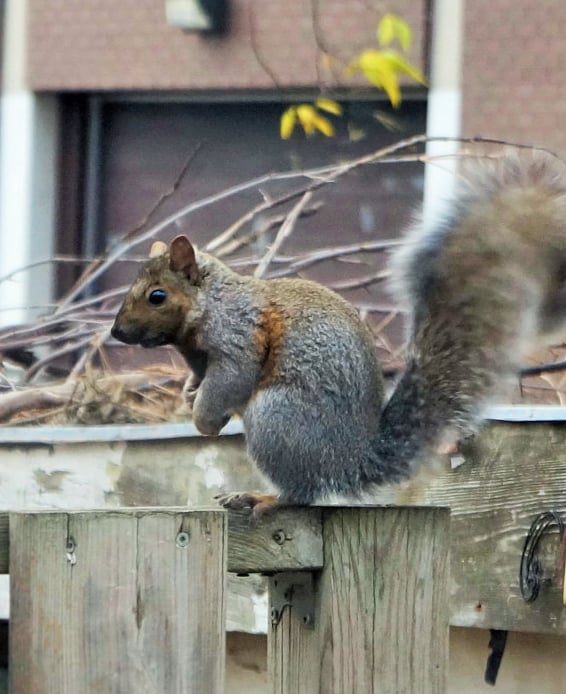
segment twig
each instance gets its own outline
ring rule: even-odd
[[[0,277],[0,284],[10,280],[19,274],[35,268],[50,264],[69,264],[78,265],[91,264],[101,259],[97,257],[81,257],[73,255],[57,255],[50,257],[35,261],[22,266]],[[147,256],[137,256],[118,260],[117,262],[122,262],[141,263],[147,260]],[[56,305],[47,305],[38,308],[52,308]]]
[[[220,248],[233,238],[239,231],[244,226],[260,213],[291,201],[312,188],[310,184],[274,199],[265,197],[263,202],[257,205],[237,220],[227,229],[213,239],[205,245],[205,251],[210,252],[217,251],[216,255],[226,255],[225,248]]]
[[[83,353],[77,361],[70,373],[68,378],[76,378],[83,370],[86,364],[90,362],[95,354],[100,350],[102,346],[110,336],[110,328],[108,325],[106,328],[96,333],[93,339],[91,339],[89,348],[83,352]]]
[[[146,225],[164,203],[176,193],[193,162],[202,147],[202,143],[199,142],[187,156],[180,170],[169,189],[162,193],[143,219],[138,225],[121,236],[121,241],[125,241],[131,238],[146,226]]]
[[[230,241],[222,246],[215,254],[219,259],[232,254],[241,248],[260,238],[274,227],[278,226],[284,222],[287,215],[283,214],[281,215],[273,216],[265,220],[258,229]],[[302,210],[300,216],[302,218],[308,217],[313,215],[322,207],[322,203],[316,203]],[[246,264],[256,264],[260,261],[254,257],[253,263]],[[234,268],[234,262],[228,263]],[[236,264],[242,264],[236,261]]]
[[[88,279],[88,283],[95,281],[119,258],[136,246],[147,241],[181,218],[195,211],[250,189],[259,187],[269,182],[306,178],[312,180],[305,190],[312,190],[331,183],[340,177],[362,166],[377,162],[397,152],[430,142],[451,142],[496,144],[517,147],[523,149],[534,149],[544,151],[563,161],[557,154],[544,148],[489,138],[469,138],[429,137],[422,134],[407,138],[368,154],[338,165],[334,164],[308,170],[265,174],[188,204],[149,229],[126,242],[119,242],[109,253],[106,258]],[[86,286],[82,285],[75,288],[61,303],[60,310],[65,309],[71,302]]]
[[[89,277],[89,282],[95,281],[119,258],[134,247],[150,239],[181,218],[195,211],[250,189],[258,187],[268,182],[279,181],[301,178],[314,179],[305,190],[313,190],[334,181],[336,177],[396,152],[427,142],[427,135],[415,135],[344,164],[321,167],[300,172],[286,172],[265,174],[188,204],[149,229],[126,243],[121,241],[111,250],[104,261]],[[68,294],[61,303],[59,311],[65,309],[78,294],[84,289],[86,285],[82,284]],[[442,138],[443,141],[452,141],[452,138]]]
[[[378,271],[363,277],[327,283],[327,286],[335,290],[347,290],[361,288],[383,280],[389,277],[389,271]]]
[[[92,261],[79,282],[67,296],[57,304],[55,312],[28,325],[0,330],[0,351],[10,348],[26,348],[40,344],[56,348],[30,368],[28,379],[62,355],[74,353],[71,364],[64,372],[79,373],[97,352],[103,355],[103,347],[108,337],[108,325],[113,316],[116,304],[127,287],[110,290],[85,299],[77,300],[78,295],[117,261],[134,260],[133,252],[137,246],[188,214],[254,188],[261,197],[261,201],[208,244],[207,250],[212,249],[218,255],[227,256],[264,234],[275,223],[283,222],[271,247],[262,258],[239,258],[229,263],[234,267],[255,266],[258,276],[280,277],[298,273],[320,262],[332,260],[346,261],[351,256],[368,252],[379,252],[397,245],[399,241],[376,241],[326,248],[293,255],[280,254],[281,245],[293,230],[299,216],[311,213],[314,209],[305,206],[315,190],[332,183],[358,167],[397,160],[422,161],[438,164],[446,155],[431,156],[420,152],[422,144],[438,141],[458,141],[469,145],[490,144],[513,146],[513,143],[487,138],[428,138],[419,134],[352,160],[298,172],[270,173],[192,202],[145,231],[141,230],[155,210],[177,187],[195,153],[191,155],[172,190],[162,196],[139,228],[123,235],[105,258]],[[365,287],[386,278],[387,272],[376,270],[372,274],[334,282],[329,286],[344,291]],[[257,229],[241,233],[245,226],[263,212],[289,202],[295,205],[286,216],[276,215],[266,220],[262,219]],[[393,307],[369,301],[357,303],[357,307],[365,313],[388,314]],[[275,198],[271,195],[272,183],[288,181],[294,182],[294,190]],[[528,376],[562,368],[554,364],[547,369],[543,366],[531,367]],[[520,149],[536,149],[531,146],[516,144]],[[458,157],[471,156],[470,152],[459,152]]]
[[[91,336],[89,335],[88,337],[70,344],[66,346],[53,351],[51,354],[44,358],[39,360],[31,367],[27,371],[24,378],[25,382],[30,382],[36,374],[51,362],[60,357],[83,348],[90,344]]]
[[[270,248],[265,254],[258,265],[254,273],[254,277],[263,277],[273,257],[277,252],[286,238],[290,236],[301,213],[301,212],[310,201],[313,193],[309,191],[305,193],[301,199],[293,208],[289,213],[280,228]]]
[[[385,251],[403,244],[401,240],[393,240],[389,241],[377,240],[379,241],[366,242],[345,246],[322,249],[318,251],[314,251],[306,256],[293,261],[285,268],[281,270],[276,270],[269,274],[271,278],[279,277],[294,273],[323,261],[358,253],[374,252]],[[283,258],[277,258],[276,263],[285,262]]]

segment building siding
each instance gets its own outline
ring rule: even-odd
[[[542,144],[561,153],[566,153],[566,84],[563,77],[566,64],[566,3],[562,0],[547,0],[540,2],[524,0],[474,0],[465,3],[463,79],[463,133],[468,136],[490,136],[514,142]]]
[[[321,67],[320,52],[313,29],[312,0],[287,0],[281,3],[270,0],[232,0],[231,27],[225,37],[215,38],[188,33],[167,25],[165,17],[165,0],[29,0],[28,81],[32,90],[167,90],[254,89],[315,86],[327,82],[331,75],[328,68]],[[344,81],[342,64],[362,49],[376,44],[375,29],[381,11],[370,3],[339,0],[319,0],[318,33],[325,48],[338,60],[335,71],[340,82]],[[415,38],[411,59],[422,68],[424,57],[424,35],[426,1],[395,0],[386,8],[402,15],[413,26]]]

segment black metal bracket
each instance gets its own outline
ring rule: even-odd
[[[488,647],[492,650],[488,658],[484,677],[484,681],[488,684],[494,686],[496,682],[505,649],[508,632],[505,630],[490,629],[490,639]]]
[[[292,607],[294,612],[304,625],[310,628],[314,628],[314,597],[313,576],[311,572],[291,572],[274,574],[269,580],[269,590],[271,610],[271,623],[273,627],[278,625],[286,607]]]

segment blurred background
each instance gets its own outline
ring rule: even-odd
[[[244,272],[252,272],[296,199],[253,212],[263,199],[277,200],[305,185],[301,171],[335,167],[281,250],[280,267],[265,274],[297,274],[333,285],[358,307],[371,325],[386,370],[401,365],[402,321],[383,283],[388,248],[379,242],[397,239],[424,200],[426,216],[450,194],[455,166],[454,153],[478,155],[485,149],[458,141],[418,143],[390,158],[335,176],[337,166],[417,134],[450,138],[492,138],[511,143],[538,143],[560,154],[565,145],[566,88],[561,79],[566,50],[562,37],[566,13],[560,2],[455,1],[290,0],[284,3],[253,0],[6,0],[2,1],[2,102],[0,117],[0,325],[13,327],[101,294],[107,299],[88,303],[89,321],[70,333],[68,323],[51,321],[30,347],[30,333],[0,333],[1,353],[23,347],[29,381],[47,375],[40,359],[71,369],[97,334],[93,320],[109,321],[120,300],[120,293],[104,294],[129,283],[151,242],[120,245],[139,237],[191,203],[194,208],[170,222],[157,234],[166,240],[183,231],[202,247],[236,223],[241,243],[221,249],[227,260]],[[402,102],[394,109],[386,92],[346,69],[355,57],[377,47],[376,28],[381,18],[392,13],[410,27],[411,39],[403,48],[409,64],[428,78],[428,87],[401,73]],[[329,117],[334,131],[330,138],[319,132],[307,137],[299,126],[287,140],[279,137],[280,118],[286,108],[321,97],[337,100],[343,113]],[[297,175],[248,186],[237,194],[225,194],[232,187],[278,171]],[[334,249],[327,258],[304,263],[297,272],[285,266],[320,249]],[[561,384],[539,383],[531,392],[532,399],[547,398],[546,388],[556,403]],[[111,364],[134,364],[140,357],[115,345]],[[103,256],[113,252],[112,260],[84,282]],[[96,347],[92,361],[98,366],[106,355]]]
[[[316,279],[338,289],[359,308],[373,330],[384,367],[392,373],[402,364],[402,317],[383,285],[388,242],[397,240],[423,202],[426,217],[450,194],[458,155],[475,156],[486,149],[457,138],[491,138],[509,143],[539,144],[563,156],[566,150],[566,41],[566,3],[554,0],[535,3],[529,0],[285,0],[1,0],[0,203],[0,348],[6,367],[4,388],[11,393],[20,382],[34,384],[81,375],[88,366],[111,373],[146,365],[148,355],[108,342],[107,330],[123,291],[148,251],[152,234],[165,240],[184,232],[204,248],[236,225],[229,245],[217,243],[227,261],[243,271],[252,273],[306,184],[326,178],[265,276],[282,272]],[[356,74],[347,77],[345,69],[354,56],[376,45],[376,26],[385,12],[401,16],[413,31],[407,60],[427,77],[427,86],[401,75],[402,103],[393,109],[387,94]],[[329,138],[319,131],[308,137],[298,126],[289,139],[280,138],[280,120],[285,108],[322,97],[338,101],[343,114],[329,117],[335,133]],[[565,673],[549,666],[532,686],[525,683],[536,673],[523,664],[523,654],[533,648],[533,636],[511,645],[502,692],[560,692]],[[229,642],[233,682],[240,678],[248,693],[265,687],[263,643],[250,634]],[[484,691],[473,660],[483,659],[484,638],[454,630],[453,691]],[[563,375],[559,372],[523,382],[515,397],[563,405]],[[343,175],[339,166],[404,139],[410,145]],[[1,422],[41,423],[34,402],[27,401],[17,409],[0,410]],[[97,410],[91,421],[139,421],[139,409]],[[174,398],[185,372],[176,355],[162,354]],[[549,659],[559,643],[542,635],[537,641]],[[533,363],[561,359],[559,346],[534,359]],[[410,140],[418,134],[451,139],[447,142]],[[259,209],[263,202],[288,196],[292,199]],[[173,417],[173,407],[156,417]]]

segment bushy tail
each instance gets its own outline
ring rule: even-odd
[[[375,465],[371,471],[366,471],[367,481],[377,484],[398,481],[410,477],[418,466],[430,454],[434,454],[448,431],[472,431],[480,413],[477,394],[473,395],[455,382],[452,387],[435,390],[433,385],[419,369],[415,362],[411,362],[407,367],[384,409],[372,448]]]
[[[366,472],[368,481],[378,483],[410,476],[416,465],[439,446],[474,431],[486,404],[500,391],[503,383],[512,375],[547,323],[553,331],[564,324],[564,290],[566,283],[566,179],[565,170],[547,157],[534,155],[523,160],[512,156],[493,166],[479,167],[457,194],[446,214],[430,225],[417,224],[408,234],[408,242],[392,261],[396,284],[408,310],[408,365],[383,412],[373,445],[374,469]]]

